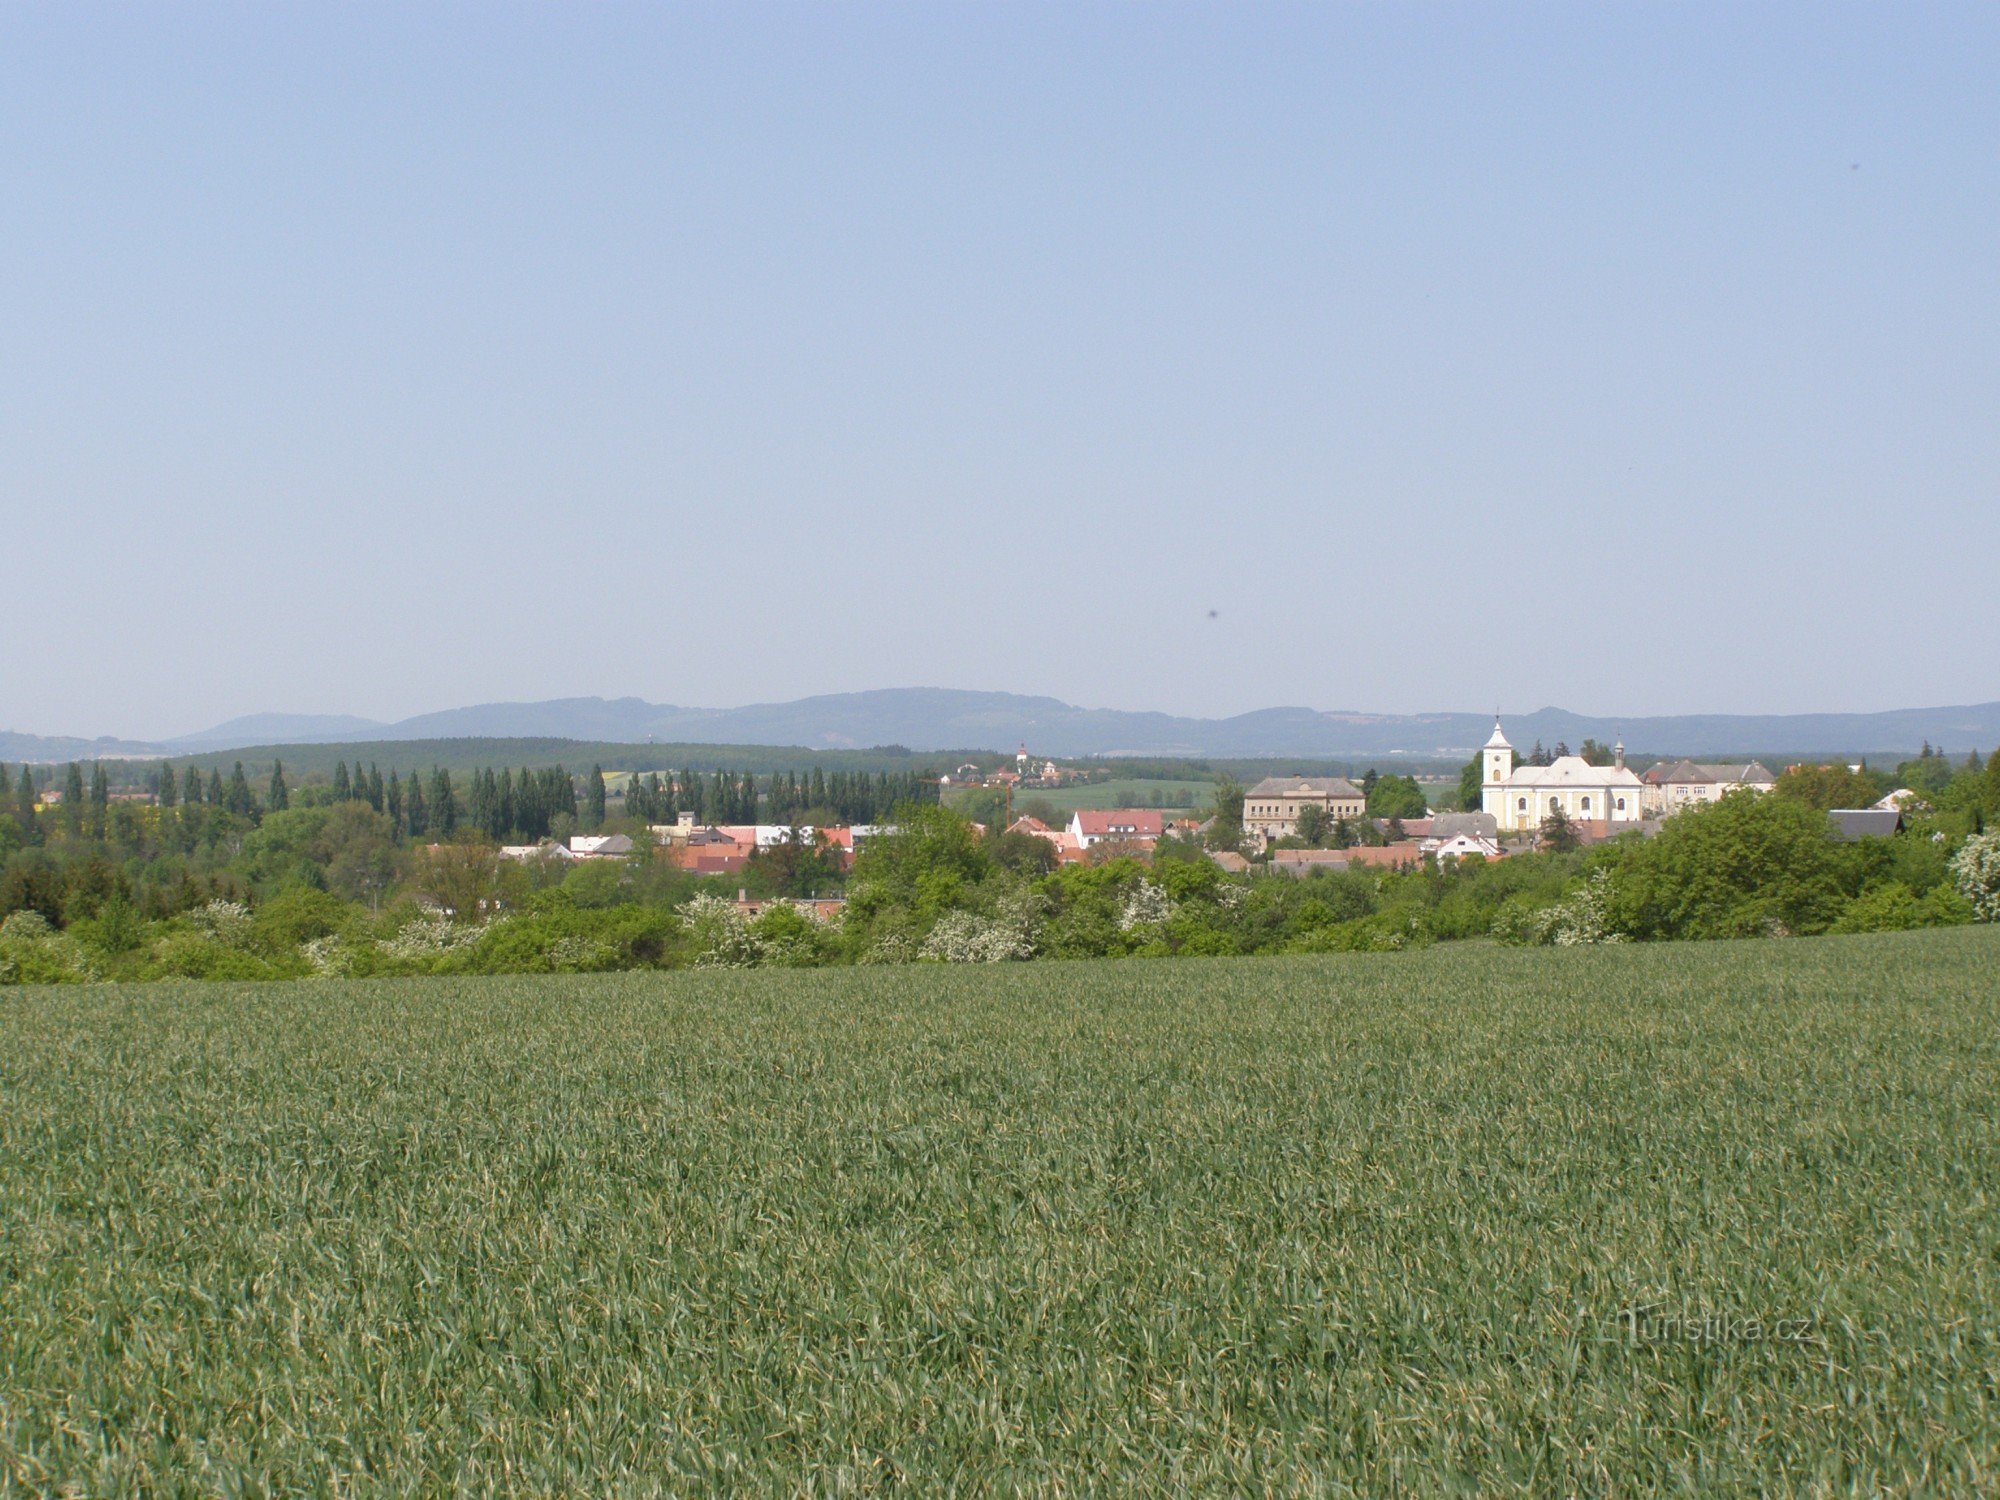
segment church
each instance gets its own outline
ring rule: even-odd
[[[1514,753],[1496,718],[1495,729],[1482,751],[1482,810],[1494,816],[1501,832],[1534,832],[1555,809],[1574,822],[1637,823],[1643,815],[1645,786],[1638,776],[1625,767],[1623,746],[1618,744],[1613,765],[1596,767],[1577,755],[1561,756],[1548,766],[1515,765]]]

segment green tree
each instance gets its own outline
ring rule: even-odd
[[[80,829],[85,795],[85,784],[78,763],[72,762],[67,767],[62,800],[63,820],[73,834]]]
[[[224,809],[238,817],[251,817],[255,811],[255,800],[248,783],[243,764],[240,760],[235,762],[231,777],[223,799]]]
[[[1614,928],[1640,938],[1718,938],[1822,931],[1839,916],[1850,892],[1843,890],[1840,849],[1832,839],[1824,812],[1796,798],[1732,794],[1712,804],[1691,807],[1666,820],[1656,837],[1627,845],[1615,869],[1610,907]]]
[[[1367,792],[1367,812],[1373,818],[1422,818],[1428,811],[1427,797],[1414,779],[1408,776],[1389,774],[1377,778]]]
[[[223,807],[225,803],[225,789],[219,767],[211,768],[207,784],[206,799],[207,806]],[[239,762],[238,770],[240,776],[241,768]],[[247,797],[247,785],[245,789]]]
[[[594,831],[602,827],[606,813],[607,790],[602,765],[593,765],[591,772],[585,780],[584,795],[584,808],[582,824],[586,831]]]
[[[1317,848],[1322,846],[1329,832],[1328,818],[1325,809],[1317,803],[1308,803],[1300,809],[1295,822],[1295,835],[1311,847]]]
[[[1245,790],[1241,783],[1226,775],[1218,779],[1213,799],[1214,813],[1206,834],[1209,848],[1221,851],[1237,850],[1243,841],[1243,809]]]
[[[287,809],[289,804],[289,793],[281,761],[274,759],[273,768],[267,790],[266,804],[269,811],[282,811]]]
[[[450,839],[456,831],[459,818],[459,810],[449,772],[441,767],[434,767],[430,780],[427,808],[430,832],[437,838]]]
[[[353,794],[347,767],[344,758],[336,761],[331,783],[331,795],[335,802],[350,800]]]
[[[1864,767],[1857,771],[1844,765],[1801,765],[1788,768],[1777,777],[1774,788],[1775,796],[1824,811],[1868,807],[1892,789]]]
[[[35,827],[38,800],[34,774],[31,767],[24,763],[21,768],[20,775],[16,785],[16,812],[25,829],[31,830]]]
[[[157,794],[159,806],[164,810],[174,809],[178,801],[178,780],[174,766],[169,762],[163,762],[159,769],[159,781]]]
[[[1484,777],[1481,755],[1475,754],[1462,769],[1458,785],[1457,800],[1459,811],[1478,811],[1482,809]]]
[[[1574,826],[1560,806],[1552,806],[1547,816],[1540,825],[1538,838],[1539,846],[1543,851],[1551,853],[1571,853],[1580,846],[1580,839]]]

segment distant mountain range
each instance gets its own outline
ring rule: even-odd
[[[202,733],[159,741],[63,738],[0,732],[0,759],[14,762],[185,755],[256,745],[474,738],[544,737],[600,742],[774,745],[837,749],[900,745],[916,750],[1027,748],[1060,757],[1115,755],[1234,758],[1299,756],[1443,759],[1468,755],[1491,733],[1492,717],[1478,712],[1395,715],[1275,707],[1220,719],[1077,707],[1049,697],[917,687],[820,696],[782,703],[709,710],[595,697],[477,705],[385,723],[349,716],[262,714],[235,719]],[[1633,755],[1885,755],[1911,753],[1925,740],[1958,753],[2000,745],[2000,701],[1981,704],[1860,714],[1700,715],[1616,719],[1548,708],[1504,718],[1506,731],[1517,748],[1622,738]]]

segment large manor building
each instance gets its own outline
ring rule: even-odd
[[[1245,793],[1242,820],[1246,836],[1268,840],[1292,837],[1297,831],[1298,814],[1308,805],[1321,808],[1329,825],[1343,818],[1362,818],[1366,811],[1366,798],[1361,788],[1343,777],[1266,777]]]
[[[1637,775],[1625,767],[1622,743],[1616,749],[1613,765],[1597,766],[1576,755],[1561,756],[1548,766],[1516,765],[1513,751],[1496,718],[1495,730],[1482,750],[1482,810],[1493,815],[1501,832],[1533,832],[1558,809],[1571,821],[1610,824],[1639,822],[1646,811],[1649,790]]]

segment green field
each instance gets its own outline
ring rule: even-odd
[[[1014,800],[1017,811],[1036,803],[1045,803],[1064,815],[1081,808],[1161,807],[1171,810],[1207,809],[1212,802],[1216,784],[1205,780],[1161,780],[1129,778],[1045,790],[1029,788],[1018,791]]]
[[[0,1493],[839,1490],[1995,1493],[2000,1465],[2000,930],[1981,928],[1850,938],[1541,951],[1459,945],[1406,955],[1027,966],[10,991],[0,1007]]]

